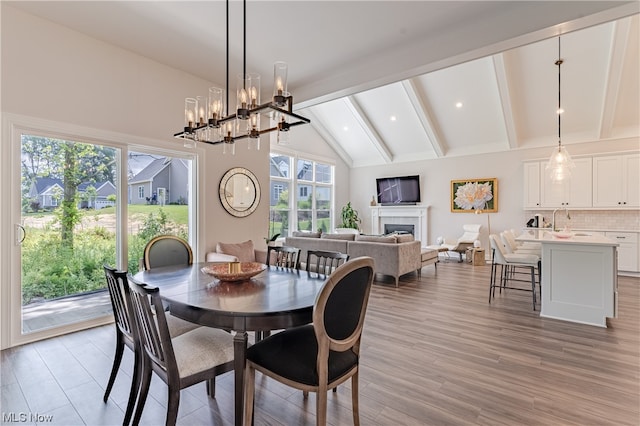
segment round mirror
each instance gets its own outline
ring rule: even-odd
[[[228,213],[236,217],[246,217],[255,211],[260,201],[260,187],[256,177],[250,170],[243,168],[232,168],[225,173],[221,180],[219,188],[219,194],[220,200],[223,206]]]

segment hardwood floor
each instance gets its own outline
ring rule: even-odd
[[[362,425],[640,425],[640,278],[619,277],[619,318],[610,320],[608,329],[541,318],[531,308],[531,293],[508,290],[488,304],[489,267],[452,262],[424,268],[421,279],[415,273],[404,276],[397,290],[392,280],[379,277],[372,291],[363,336],[360,379],[360,413]],[[110,399],[106,404],[101,401],[113,359],[114,326],[104,326],[3,351],[1,359],[1,398],[2,424],[23,423],[27,424],[90,425],[121,424],[127,397],[133,358],[128,349]],[[302,393],[257,375],[255,425],[315,425],[315,397],[303,400]],[[204,384],[182,391],[178,423],[184,425],[233,425],[233,372],[218,377],[215,400],[207,400]],[[350,382],[329,395],[328,422],[332,425],[352,425]],[[166,386],[155,377],[141,422],[146,425],[164,424]]]

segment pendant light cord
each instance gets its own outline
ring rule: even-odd
[[[564,62],[561,58],[560,41],[560,37],[558,37],[558,59],[555,63],[558,67],[558,108],[557,112],[558,116],[558,148],[560,151],[561,143],[561,116],[562,112],[561,105],[561,64]]]
[[[224,116],[227,117],[229,109],[229,0],[227,0],[226,3],[226,97],[225,112]]]
[[[245,83],[246,85],[246,0],[244,0],[243,3],[243,75]]]

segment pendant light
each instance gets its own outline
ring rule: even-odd
[[[558,37],[558,60],[554,63],[558,68],[558,107],[557,111],[558,117],[558,147],[554,150],[546,167],[546,171],[552,182],[560,182],[571,178],[572,170],[576,167],[570,155],[561,142],[561,116],[564,111],[561,106],[561,66],[563,62],[560,52],[560,37]]]

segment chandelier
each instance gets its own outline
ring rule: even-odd
[[[229,114],[229,0],[226,0],[226,90],[218,87],[209,88],[208,95],[185,99],[184,118],[184,129],[173,136],[184,141],[185,146],[192,147],[198,142],[214,145],[223,144],[223,152],[235,153],[235,141],[249,137],[249,149],[253,146],[259,149],[261,135],[277,131],[277,143],[282,144],[288,143],[288,133],[291,127],[310,123],[310,120],[293,112],[293,97],[287,90],[288,65],[283,62],[275,62],[274,67],[274,79],[273,96],[269,102],[260,103],[260,74],[246,73],[246,0],[243,0],[243,73],[237,76],[236,108],[234,113]],[[268,120],[269,124],[261,127],[261,118]]]
[[[552,182],[559,182],[570,178],[575,165],[571,158],[571,156],[561,142],[561,114],[564,112],[561,106],[561,66],[563,62],[560,53],[560,37],[558,37],[558,59],[555,63],[558,68],[558,107],[557,111],[558,119],[558,147],[554,150],[546,167],[548,175]]]

